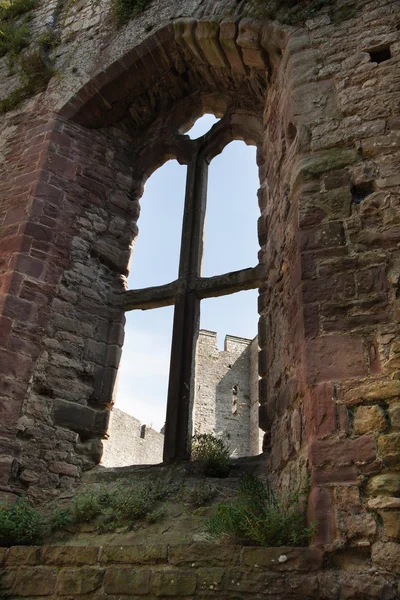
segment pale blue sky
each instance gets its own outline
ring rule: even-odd
[[[258,178],[254,147],[248,147],[242,142],[232,142],[212,162],[209,169],[206,220],[204,240],[203,276],[210,276],[256,265],[258,248],[257,235],[257,219],[259,215],[257,199]],[[173,312],[173,306],[146,311],[133,311],[126,314],[125,342],[119,372],[116,407],[133,415],[141,421],[159,430],[163,426],[165,419]],[[176,279],[178,271],[186,172],[186,167],[170,160],[154,173],[147,182],[141,202],[141,214],[139,220],[139,234],[134,247],[128,284],[131,289],[163,284]],[[201,328],[217,331],[219,346],[222,350],[225,334],[253,338],[257,332],[257,290],[252,290],[218,298],[203,300],[201,304]],[[212,115],[206,115],[197,121],[189,136],[195,138],[207,131],[216,120]]]

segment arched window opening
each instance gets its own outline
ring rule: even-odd
[[[206,113],[195,121],[191,128],[185,132],[192,140],[194,140],[208,133],[214,124],[216,124],[220,119],[210,113]]]
[[[221,123],[216,123],[206,136],[192,140],[187,136],[174,133],[172,138],[166,137],[159,150],[178,157],[180,162],[187,164],[187,172],[181,236],[176,228],[180,220],[175,216],[175,229],[168,224],[167,216],[163,217],[159,237],[174,237],[180,240],[179,269],[168,271],[169,278],[162,278],[163,284],[154,286],[154,272],[149,279],[141,279],[133,258],[128,290],[123,299],[125,311],[134,311],[134,319],[142,311],[157,308],[165,309],[174,305],[170,365],[165,426],[158,433],[164,436],[163,460],[167,462],[188,458],[194,422],[202,412],[196,408],[195,390],[205,390],[209,384],[200,366],[198,339],[205,337],[212,341],[213,353],[219,354],[215,332],[199,332],[201,305],[207,306],[204,300],[218,298],[218,302],[229,302],[231,295],[241,299],[242,294],[236,293],[258,288],[262,280],[262,267],[256,264],[257,246],[256,238],[257,206],[256,198],[257,176],[245,183],[234,201],[232,191],[225,195],[224,203],[211,201],[209,205],[217,205],[216,218],[220,223],[220,231],[238,229],[240,250],[236,255],[237,260],[230,263],[230,272],[209,276],[202,274],[204,229],[209,191],[207,186],[209,165],[234,139],[242,139],[250,144],[259,144],[261,126],[256,119],[248,115],[226,113]],[[251,405],[250,391],[245,392],[236,367],[241,364],[249,368],[251,348],[258,349],[257,342],[252,342],[256,328],[255,323],[248,333],[237,328],[240,321],[244,322],[243,307],[227,311],[233,317],[225,340],[223,365],[227,373],[213,388],[215,421],[210,432],[218,433],[227,429],[227,436],[233,438],[232,456],[250,454],[249,434]],[[237,167],[231,164],[225,173],[239,171],[239,182],[235,187],[239,189],[248,163],[256,175],[255,151],[248,160],[241,159]],[[231,435],[225,417],[237,421],[246,414],[246,442],[238,432],[237,439]],[[153,255],[149,252],[143,252],[145,276],[161,267],[164,276],[164,252],[161,244],[156,267],[151,266],[148,259]],[[162,155],[157,156],[157,145],[153,144],[142,158],[147,169],[151,170],[151,160],[155,165]],[[155,351],[159,344],[152,336],[157,321],[150,311],[151,327],[145,337]],[[229,391],[229,401],[222,411],[217,410],[219,394],[226,387]],[[232,412],[232,390],[236,384],[240,390],[240,405]],[[215,268],[219,255],[230,254],[227,248],[215,248],[210,253]],[[155,238],[153,224],[160,221],[158,213],[150,218],[151,243]],[[165,203],[175,202],[166,196],[164,184],[160,195]],[[150,439],[150,428],[146,427],[145,439],[141,438],[142,445]],[[243,225],[246,220],[253,224],[247,233]],[[147,399],[147,408],[155,404],[153,397]],[[142,228],[147,223],[142,216],[138,226]],[[248,312],[255,314],[256,301],[254,296],[253,308]],[[196,386],[196,372],[203,378]],[[185,118],[187,123],[195,121],[190,115]],[[231,226],[229,219],[232,215],[236,222]],[[233,163],[228,151],[223,154]],[[152,287],[138,287],[144,282]],[[220,265],[216,270],[220,273],[224,268]],[[136,387],[132,383],[129,388],[134,391]],[[142,201],[143,207],[146,200],[146,192]],[[250,389],[249,374],[246,386]],[[178,182],[173,181],[174,191]],[[232,210],[235,204],[239,212]],[[129,330],[130,314],[127,320]]]
[[[237,415],[238,413],[238,405],[239,397],[238,399],[239,388],[237,384],[234,384],[232,388],[232,414]]]
[[[257,237],[257,221],[259,214],[257,199],[257,192],[259,184],[256,160],[256,147],[248,146],[240,141],[233,141],[217,156],[212,161],[209,168],[207,196],[207,206],[204,236],[204,247],[202,275],[209,276],[254,266],[257,262],[257,255],[259,248]]]
[[[175,160],[170,160],[161,167],[147,180],[141,202],[141,209],[138,223],[139,233],[133,245],[128,282],[128,288],[138,288],[159,285],[175,279],[178,273],[178,268],[183,211],[185,189],[186,167],[181,165]]]

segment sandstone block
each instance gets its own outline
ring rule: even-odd
[[[323,554],[319,549],[314,547],[306,548],[292,548],[288,547],[274,548],[266,548],[246,547],[242,549],[241,562],[243,566],[252,569],[255,564],[270,571],[311,571],[318,570],[322,564]]]
[[[49,470],[54,473],[71,477],[79,477],[79,471],[77,467],[68,463],[64,462],[54,462],[49,464]]]
[[[343,518],[346,529],[346,535],[349,540],[353,542],[372,540],[376,533],[376,522],[374,518],[371,514],[365,513],[364,514],[354,515],[347,515]]]
[[[400,510],[395,511],[383,511],[379,512],[380,515],[383,521],[384,527],[384,532],[387,537],[393,538],[400,539]]]
[[[355,439],[348,439],[312,440],[309,450],[310,459],[314,466],[321,466],[327,463],[338,465],[345,465],[353,463],[366,463],[371,462],[376,458],[374,437],[371,435],[365,435]]]
[[[197,566],[215,566],[231,564],[238,564],[239,558],[239,550],[237,546],[214,546],[207,543],[195,543],[191,544],[186,544],[174,545],[169,549],[168,560],[169,564],[176,565],[190,565],[194,564]]]
[[[14,592],[17,596],[44,596],[52,594],[54,591],[57,575],[57,569],[53,568],[40,567],[28,568],[20,569],[17,574]]]
[[[378,445],[380,453],[385,463],[388,464],[398,465],[400,458],[400,433],[391,433],[393,434],[383,435],[379,436],[378,441]]]
[[[149,588],[150,572],[147,570],[140,570],[129,567],[111,567],[106,570],[104,580],[104,589],[107,594],[144,595],[149,592]]]
[[[43,546],[41,550],[40,558],[43,565],[52,565],[60,567],[67,566],[80,566],[93,565],[96,563],[99,550],[98,547],[66,546]]]
[[[149,545],[121,546],[105,546],[102,551],[100,559],[100,563],[124,563],[132,565],[139,564],[152,564],[167,563],[167,545],[163,544],[159,545]]]
[[[221,567],[221,568],[209,568],[199,569],[198,572],[199,581],[198,585],[198,589],[206,592],[213,593],[217,591],[222,590],[226,576],[226,569]]]
[[[83,567],[79,569],[63,569],[60,573],[57,580],[56,591],[57,594],[66,596],[69,595],[77,595],[86,594],[94,591],[101,586],[104,574],[103,570],[98,569],[91,567]]]
[[[374,405],[372,406],[361,406],[356,409],[354,420],[354,429],[356,433],[361,435],[365,433],[370,433],[374,431],[383,431],[386,429],[387,425],[384,413],[379,405]]]
[[[387,496],[381,496],[368,500],[367,507],[372,510],[383,509],[400,509],[400,498],[393,497]]]
[[[310,382],[314,383],[332,381],[367,376],[367,368],[364,356],[364,345],[362,339],[346,335],[335,334],[307,340],[306,344],[308,377]]]
[[[396,380],[392,380],[374,379],[360,385],[348,387],[344,389],[344,399],[347,404],[355,404],[360,403],[364,400],[369,401],[386,400],[395,397],[400,396],[400,381]]]
[[[151,576],[151,592],[157,596],[189,596],[193,594],[197,585],[197,574],[193,572],[172,570],[170,571],[163,571],[153,572]]]
[[[336,487],[335,492],[336,501],[336,505],[339,510],[346,511],[353,511],[354,509],[358,509],[361,505],[360,494],[358,486],[353,485],[351,486],[344,486]]]
[[[382,568],[386,570],[391,571],[396,573],[400,573],[400,544],[393,542],[376,542],[372,547],[372,559],[373,563]]]
[[[7,567],[12,566],[29,565],[33,565],[38,564],[38,562],[40,551],[40,547],[32,547],[16,546],[9,549],[7,556]]]
[[[376,475],[369,480],[366,487],[366,491],[367,495],[375,497],[380,496],[395,496],[400,495],[400,473],[386,473],[384,474]]]
[[[10,592],[14,585],[16,579],[17,571],[16,569],[12,569],[6,568],[8,569],[0,569],[0,597],[4,595],[4,597],[10,597]]]
[[[260,572],[250,571],[239,571],[236,569],[231,569],[227,574],[227,590],[239,598],[243,598],[242,594],[252,594],[256,593],[263,594],[268,590],[268,595],[273,594],[272,598],[279,598],[285,585],[285,581],[283,577],[260,570]]]
[[[391,427],[394,429],[400,429],[400,402],[395,402],[389,406],[388,412],[390,420]]]

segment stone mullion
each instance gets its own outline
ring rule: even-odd
[[[205,159],[195,153],[188,167],[182,235],[179,275],[181,286],[176,296],[172,340],[164,450],[164,461],[187,459],[189,454],[191,407],[193,399],[193,390],[195,347],[199,328],[200,302],[195,293],[188,288],[200,277],[203,247],[203,231],[205,214],[208,164]]]

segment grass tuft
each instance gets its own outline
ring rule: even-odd
[[[305,522],[305,517],[299,505],[299,492],[280,497],[275,494],[269,484],[262,481],[254,475],[247,474],[240,480],[236,498],[229,502],[218,504],[217,514],[208,520],[207,527],[209,537],[213,539],[223,538],[232,540],[236,543],[275,547],[282,546],[307,546],[314,532],[314,526],[307,528]]]

